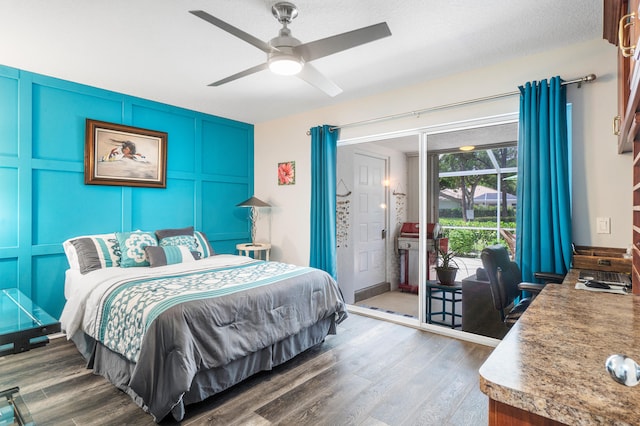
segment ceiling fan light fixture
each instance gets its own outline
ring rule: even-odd
[[[291,76],[298,74],[299,78],[332,97],[336,96],[343,91],[331,80],[315,69],[311,62],[315,60],[347,50],[391,35],[388,25],[384,22],[345,32],[306,43],[302,43],[292,36],[288,27],[298,14],[298,9],[292,2],[276,0],[272,7],[272,14],[282,26],[277,36],[266,42],[259,39],[202,10],[191,10],[190,13],[205,21],[261,50],[267,54],[267,61],[212,83],[208,86],[219,86],[253,74],[269,68],[275,74]]]
[[[292,55],[277,55],[273,56],[269,59],[269,68],[274,74],[289,76],[298,74],[303,68],[303,60]]]

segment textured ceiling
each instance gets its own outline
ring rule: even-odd
[[[384,21],[388,23],[393,36],[314,61],[314,66],[343,89],[343,93],[332,98],[294,77],[276,76],[264,71],[219,87],[207,87],[210,83],[266,61],[264,52],[190,14],[188,10],[201,9],[265,41],[276,36],[281,25],[271,16],[270,6],[276,1],[258,0],[0,0],[0,64],[22,69],[251,123],[257,123],[373,94],[505,60],[600,37],[602,30],[602,0],[323,0],[294,0],[300,14],[290,26],[293,35],[304,43]]]

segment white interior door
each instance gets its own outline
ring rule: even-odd
[[[355,241],[355,278],[354,282],[356,291],[386,281],[386,259],[385,255],[386,233],[386,187],[384,183],[386,176],[386,160],[362,154],[355,153],[354,158],[354,181]]]

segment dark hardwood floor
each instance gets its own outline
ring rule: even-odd
[[[338,335],[328,337],[323,344],[313,348],[270,372],[261,373],[230,389],[201,403],[188,406],[184,425],[486,425],[488,418],[488,399],[478,388],[478,370],[493,348],[461,341],[350,313],[349,318],[339,326]],[[72,343],[61,338],[52,340],[49,345],[20,354],[0,357],[0,389],[18,385],[37,425],[139,425],[154,424],[152,418],[133,403],[127,395],[119,391],[102,377],[93,375]],[[168,418],[162,424],[174,424]]]

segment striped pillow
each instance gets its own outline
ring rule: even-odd
[[[83,274],[99,269],[119,266],[121,257],[120,247],[114,233],[109,234],[104,234],[79,237],[65,241],[63,245],[71,269],[77,269]]]
[[[216,255],[208,240],[204,232],[198,231],[194,231],[194,237],[196,241],[196,246],[195,250],[200,254],[200,259]]]
[[[194,262],[196,258],[197,253],[192,252],[185,246],[167,246],[163,247],[157,246],[147,246],[144,250],[149,261],[150,267],[155,267],[181,263]]]

